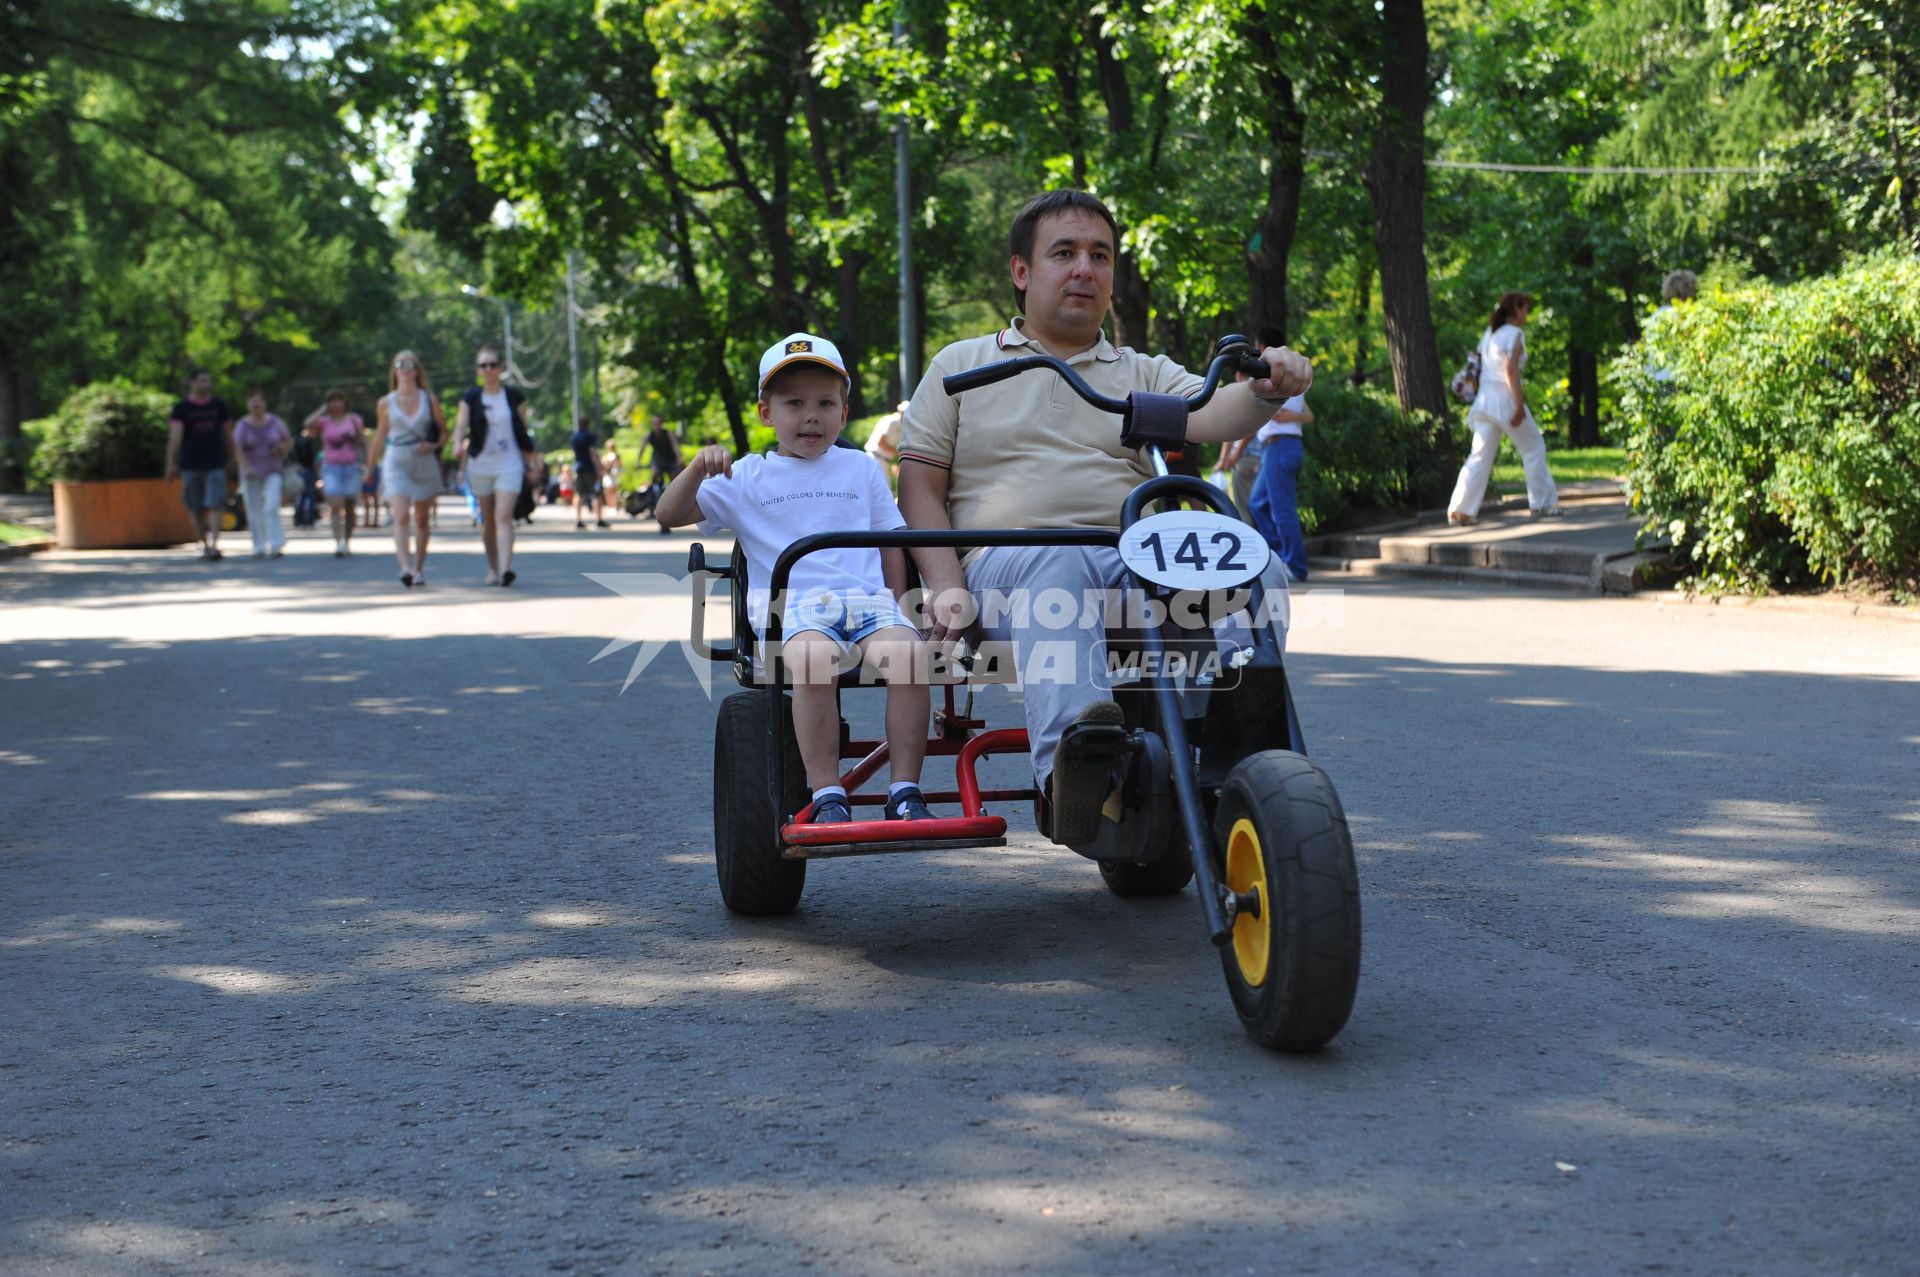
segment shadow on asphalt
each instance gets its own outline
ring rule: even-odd
[[[1343,792],[1360,852],[1369,948],[1359,1007],[1332,1050],[1309,1060],[1260,1054],[1239,1037],[1192,897],[1130,903],[1106,895],[1090,863],[1021,835],[1010,849],[815,865],[800,913],[777,921],[736,920],[720,909],[708,855],[710,710],[677,662],[616,696],[624,670],[587,664],[599,640],[465,638],[12,643],[0,648],[0,768],[8,789],[0,957],[17,1023],[0,1061],[17,1080],[6,1158],[25,1187],[0,1214],[8,1254],[110,1259],[115,1271],[205,1247],[291,1264],[321,1245],[341,1264],[510,1233],[510,1269],[650,1235],[656,1267],[696,1267],[715,1232],[739,1272],[845,1256],[850,1225],[880,1253],[1043,1268],[1157,1271],[1197,1247],[1252,1263],[1271,1246],[1310,1259],[1367,1221],[1383,1265],[1471,1236],[1484,1272],[1516,1267],[1594,1199],[1680,1178],[1689,1193],[1642,1195],[1621,1261],[1664,1263],[1711,1197],[1736,1260],[1884,1254],[1891,1232],[1780,1214],[1807,1181],[1894,1148],[1838,1103],[1897,1081],[1894,1015],[1915,981],[1916,689],[1893,679],[1667,673],[1297,656],[1292,668],[1310,746]],[[242,1181],[223,1223],[204,1199],[207,1163]],[[1751,1007],[1785,983],[1790,1019],[1762,1024]],[[1834,972],[1852,984],[1851,1020],[1822,999]],[[125,1183],[186,1177],[117,1208]],[[847,1215],[850,1189],[888,1207]]]

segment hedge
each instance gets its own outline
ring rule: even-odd
[[[26,433],[37,441],[30,474],[36,480],[87,481],[161,477],[164,470],[172,399],[162,392],[119,380],[95,383],[73,392],[53,415],[27,424]]]
[[[1920,592],[1920,259],[1905,256],[1870,259],[1841,274],[1788,286],[1752,285],[1663,311],[1648,328],[1641,346],[1617,360],[1632,501],[1696,568],[1700,583],[1710,589],[1756,591],[1831,583],[1862,584],[1909,597]]]

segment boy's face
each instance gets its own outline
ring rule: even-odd
[[[780,455],[808,458],[818,457],[832,446],[848,419],[844,380],[837,373],[818,365],[799,364],[783,370],[770,381],[758,405],[760,419],[775,429]]]

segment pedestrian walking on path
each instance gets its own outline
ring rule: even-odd
[[[228,497],[228,474],[234,469],[232,430],[234,417],[225,401],[213,395],[211,374],[201,367],[192,371],[188,395],[174,405],[170,418],[164,475],[182,480],[182,500],[193,515],[201,546],[201,558],[211,561],[223,558],[218,546],[222,517]]]
[[[247,396],[247,412],[234,429],[234,442],[240,463],[244,506],[255,558],[282,557],[287,539],[281,516],[285,462],[294,440],[281,418],[267,411],[267,399],[264,390],[254,386]]]
[[[492,347],[483,347],[476,353],[476,368],[482,384],[470,388],[461,399],[455,423],[455,456],[466,460],[467,477],[481,525],[488,566],[487,586],[511,586],[516,578],[513,561],[515,503],[537,457],[527,425],[523,392],[502,382],[500,355]]]
[[[1235,494],[1248,518],[1287,569],[1292,581],[1307,580],[1308,562],[1304,533],[1298,515],[1298,480],[1304,465],[1304,427],[1315,420],[1303,394],[1289,397],[1251,439],[1231,441],[1223,452],[1222,465],[1234,471]],[[1270,326],[1259,333],[1258,350],[1284,345],[1284,332]],[[1242,487],[1241,474],[1251,468],[1251,479]],[[1255,458],[1250,468],[1244,464],[1247,451]]]
[[[585,514],[594,513],[597,527],[607,528],[605,499],[602,492],[596,455],[596,440],[588,419],[581,416],[569,441],[574,455],[573,496],[577,530],[585,528]]]
[[[288,480],[299,485],[295,495],[294,525],[299,528],[311,528],[317,525],[319,474],[319,446],[310,433],[303,431],[293,442],[291,458],[295,470]]]
[[[425,585],[425,567],[433,506],[441,491],[440,449],[446,437],[443,409],[432,394],[429,378],[416,353],[404,349],[394,357],[389,372],[389,392],[377,404],[377,424],[370,451],[370,470],[377,469],[392,513],[394,545],[401,585],[408,588]]]
[[[347,394],[341,389],[329,389],[321,406],[305,420],[304,429],[318,438],[322,447],[322,479],[335,542],[335,558],[349,557],[354,521],[354,508],[363,476],[358,446],[365,434],[363,419],[351,412]]]
[[[1481,373],[1468,420],[1474,435],[1469,455],[1460,471],[1448,507],[1449,522],[1462,527],[1476,522],[1504,432],[1511,435],[1524,468],[1530,513],[1537,517],[1560,514],[1557,492],[1548,465],[1544,440],[1525,400],[1522,379],[1526,358],[1524,331],[1534,301],[1529,295],[1515,291],[1501,296],[1477,349],[1481,362]]]

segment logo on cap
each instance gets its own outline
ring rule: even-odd
[[[813,349],[813,343],[809,340],[793,340],[786,343],[784,353],[790,355],[802,353],[810,353]]]

